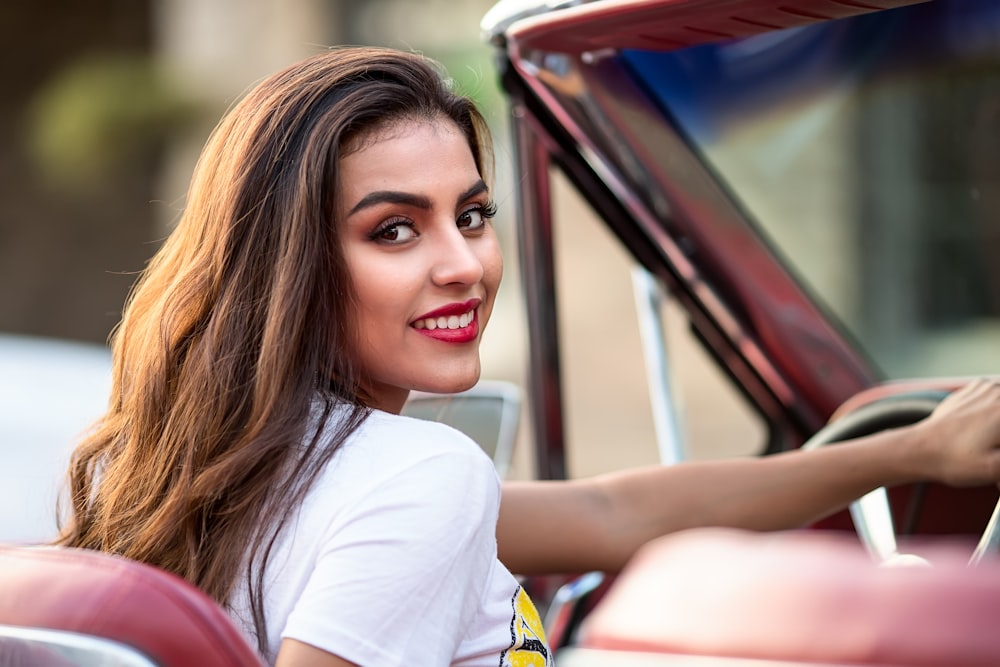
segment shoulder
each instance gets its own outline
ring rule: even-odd
[[[274,577],[269,596],[280,601],[269,615],[285,637],[298,639],[360,664],[404,664],[405,658],[421,650],[422,664],[449,664],[459,640],[475,617],[496,561],[496,525],[499,502],[499,481],[490,460],[474,441],[449,426],[373,411],[334,454],[302,504],[280,547],[282,555],[272,561]]]
[[[390,456],[400,465],[407,465],[419,461],[436,461],[444,465],[451,461],[466,466],[492,470],[492,462],[479,445],[462,432],[445,424],[377,411],[373,411],[346,445],[349,451],[363,450],[385,462]]]
[[[461,432],[444,424],[374,410],[333,456],[317,485],[317,493],[321,495],[331,494],[337,497],[337,505],[350,504],[352,499],[370,498],[374,495],[384,498],[411,493],[411,507],[432,504],[464,504],[471,496],[486,503],[485,511],[490,512],[493,505],[498,506],[500,481],[491,460],[477,443]]]

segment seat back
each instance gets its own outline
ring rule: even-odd
[[[701,667],[735,667],[746,664],[805,665],[851,665],[855,667],[981,667],[1000,665],[1000,635],[995,628],[1000,616],[1000,563],[994,560],[966,566],[973,545],[928,545],[918,551],[932,566],[878,567],[852,535],[804,531],[764,535],[723,529],[699,529],[656,540],[640,551],[582,626],[578,648],[558,657],[561,667],[584,667],[591,664],[691,665]]]
[[[188,667],[243,667],[263,664],[260,658],[223,610],[213,600],[183,579],[152,567],[115,556],[87,550],[51,547],[0,546],[0,664],[29,666],[42,665],[100,665],[120,667]]]
[[[521,391],[515,383],[497,380],[481,380],[477,385],[463,392],[445,395],[413,391],[403,409],[403,414],[412,417],[445,423],[462,432],[478,443],[490,457],[501,478],[505,477],[510,467],[518,431],[521,407]]]

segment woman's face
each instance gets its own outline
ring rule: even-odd
[[[477,382],[480,372],[479,348],[482,332],[490,316],[502,272],[502,258],[491,221],[492,203],[465,137],[450,120],[402,120],[362,140],[359,148],[340,159],[338,219],[345,257],[358,299],[355,353],[371,384],[365,388],[379,409],[398,413],[410,390],[450,393],[467,389]]]

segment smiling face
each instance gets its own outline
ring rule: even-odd
[[[480,376],[479,346],[482,332],[490,316],[502,272],[502,259],[492,223],[493,206],[464,134],[448,119],[401,120],[364,139],[340,161],[338,216],[343,252],[353,283],[358,306],[354,324],[357,360],[370,382],[365,388],[377,409],[399,412],[410,390],[450,393],[470,388]]]

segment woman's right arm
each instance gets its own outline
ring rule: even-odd
[[[645,467],[587,479],[562,482],[510,482],[504,486],[497,532],[499,557],[512,572],[534,574],[619,570],[640,546],[661,535],[693,527],[716,526],[766,531],[797,528],[840,509],[874,488],[930,479],[957,486],[982,485],[1000,480],[1000,384],[978,380],[951,395],[926,419],[917,424],[810,451],[794,451],[772,456]]]

